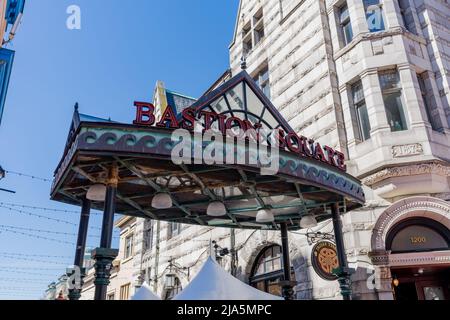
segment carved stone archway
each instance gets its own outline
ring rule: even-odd
[[[390,253],[386,249],[386,238],[390,230],[396,225],[402,221],[410,218],[417,217],[427,218],[436,221],[450,229],[450,203],[433,197],[412,197],[401,200],[395,203],[386,210],[378,219],[373,231],[371,241],[371,246],[372,250],[369,254],[376,271],[379,275],[380,285],[378,292],[380,299],[393,299],[392,290],[392,283]]]
[[[386,249],[385,244],[386,236],[393,226],[397,224],[401,221],[413,217],[422,217],[434,220],[440,223],[450,229],[450,204],[445,201],[431,197],[412,197],[397,202],[387,209],[379,218],[373,231],[371,243],[372,251],[385,251]]]

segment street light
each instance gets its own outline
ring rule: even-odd
[[[106,193],[106,186],[103,184],[97,184],[93,185],[89,188],[87,193],[86,196],[87,199],[93,201],[103,202],[105,201]]]
[[[152,207],[156,209],[168,209],[172,207],[173,205],[171,195],[166,192],[160,192],[155,195],[152,200]]]
[[[207,215],[213,217],[219,217],[224,216],[228,213],[227,212],[226,208],[223,202],[219,201],[212,201],[208,206],[207,211]]]
[[[318,223],[316,219],[313,215],[303,216],[300,222],[300,227],[304,229],[307,229],[315,227],[319,224]]]
[[[275,218],[273,213],[271,209],[263,208],[258,211],[256,218],[256,222],[259,223],[270,223],[275,221]]]

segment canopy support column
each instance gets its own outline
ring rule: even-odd
[[[68,273],[69,278],[75,277],[71,283],[72,286],[69,290],[69,294],[68,296],[70,300],[79,300],[81,297],[81,293],[84,282],[85,273],[85,269],[83,267],[86,244],[88,229],[90,214],[91,205],[91,201],[86,198],[82,199],[82,207],[79,226],[78,236],[76,250],[74,261],[74,270]]]
[[[295,284],[291,279],[291,269],[289,253],[289,245],[288,232],[287,223],[280,224],[281,232],[282,251],[283,263],[284,281],[281,282],[282,289],[282,293],[285,300],[293,300],[293,287]]]
[[[109,178],[107,185],[101,235],[100,248],[95,249],[93,253],[93,257],[96,261],[95,268],[96,272],[94,281],[95,287],[95,300],[106,300],[107,292],[107,288],[110,282],[110,275],[112,267],[112,263],[118,254],[118,250],[112,248],[111,249],[114,223],[114,217],[116,205],[116,197],[118,181],[118,167],[111,167],[109,174]]]
[[[351,281],[350,277],[353,270],[348,267],[347,259],[345,250],[342,227],[342,223],[339,211],[339,205],[340,204],[336,203],[331,206],[334,230],[337,252],[338,256],[339,268],[332,271],[338,277],[338,281],[340,285],[341,293],[344,300],[351,300],[352,293],[351,288]]]

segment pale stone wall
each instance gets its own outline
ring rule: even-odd
[[[447,1],[429,0],[410,0],[418,35],[409,32],[404,28],[397,0],[382,0],[385,32],[369,33],[362,0],[347,0],[354,37],[352,42],[345,46],[341,44],[337,27],[337,8],[343,4],[343,0],[241,0],[235,36],[230,47],[230,64],[233,75],[239,72],[243,54],[242,29],[262,7],[264,20],[265,37],[246,55],[247,71],[254,76],[262,67],[267,66],[270,74],[271,100],[297,132],[342,151],[347,155],[349,172],[362,179],[366,185],[367,203],[365,207],[343,215],[344,237],[349,264],[357,270],[353,278],[354,299],[392,299],[388,269],[375,267],[369,257],[373,229],[378,219],[395,201],[418,195],[429,195],[450,201],[449,175],[450,135],[449,51],[450,38],[449,23],[450,9]],[[183,226],[181,234],[167,240],[167,223],[160,222],[159,236],[154,232],[153,247],[148,250],[138,249],[134,261],[134,279],[141,282],[146,278],[160,296],[164,290],[164,279],[170,258],[186,270],[176,271],[184,288],[192,278],[210,253],[210,241],[215,240],[223,247],[231,248],[230,230],[190,226]],[[302,234],[290,233],[291,257],[298,283],[296,288],[297,299],[340,299],[338,283],[322,280],[313,270],[310,257],[312,248]],[[409,130],[400,132],[391,132],[387,119],[379,80],[378,71],[396,67],[401,78],[402,99]],[[236,230],[236,246],[238,250],[237,277],[246,282],[258,253],[270,244],[281,242],[277,232]],[[360,78],[364,88],[364,95],[372,128],[371,139],[361,142],[357,137],[349,90],[350,84]],[[416,74],[427,72],[427,81],[443,128],[442,132],[433,131],[427,117]],[[368,283],[374,269],[387,282],[380,289],[372,289]],[[324,223],[313,230],[332,233],[332,223]],[[137,221],[136,233],[142,233],[145,222],[141,219]],[[222,262],[226,269],[230,269],[231,257],[225,256]]]

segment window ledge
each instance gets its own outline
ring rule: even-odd
[[[122,265],[132,260],[133,259],[133,255],[129,257],[124,259],[121,263]]]
[[[395,27],[397,28],[392,28],[388,30],[373,32],[366,32],[357,34],[350,43],[335,52],[334,59],[336,60],[340,58],[351,50],[361,42],[364,41],[383,38],[384,37],[398,35],[404,35],[409,38],[413,40],[417,41],[425,45],[426,45],[426,40],[422,37],[413,34],[402,27]]]

